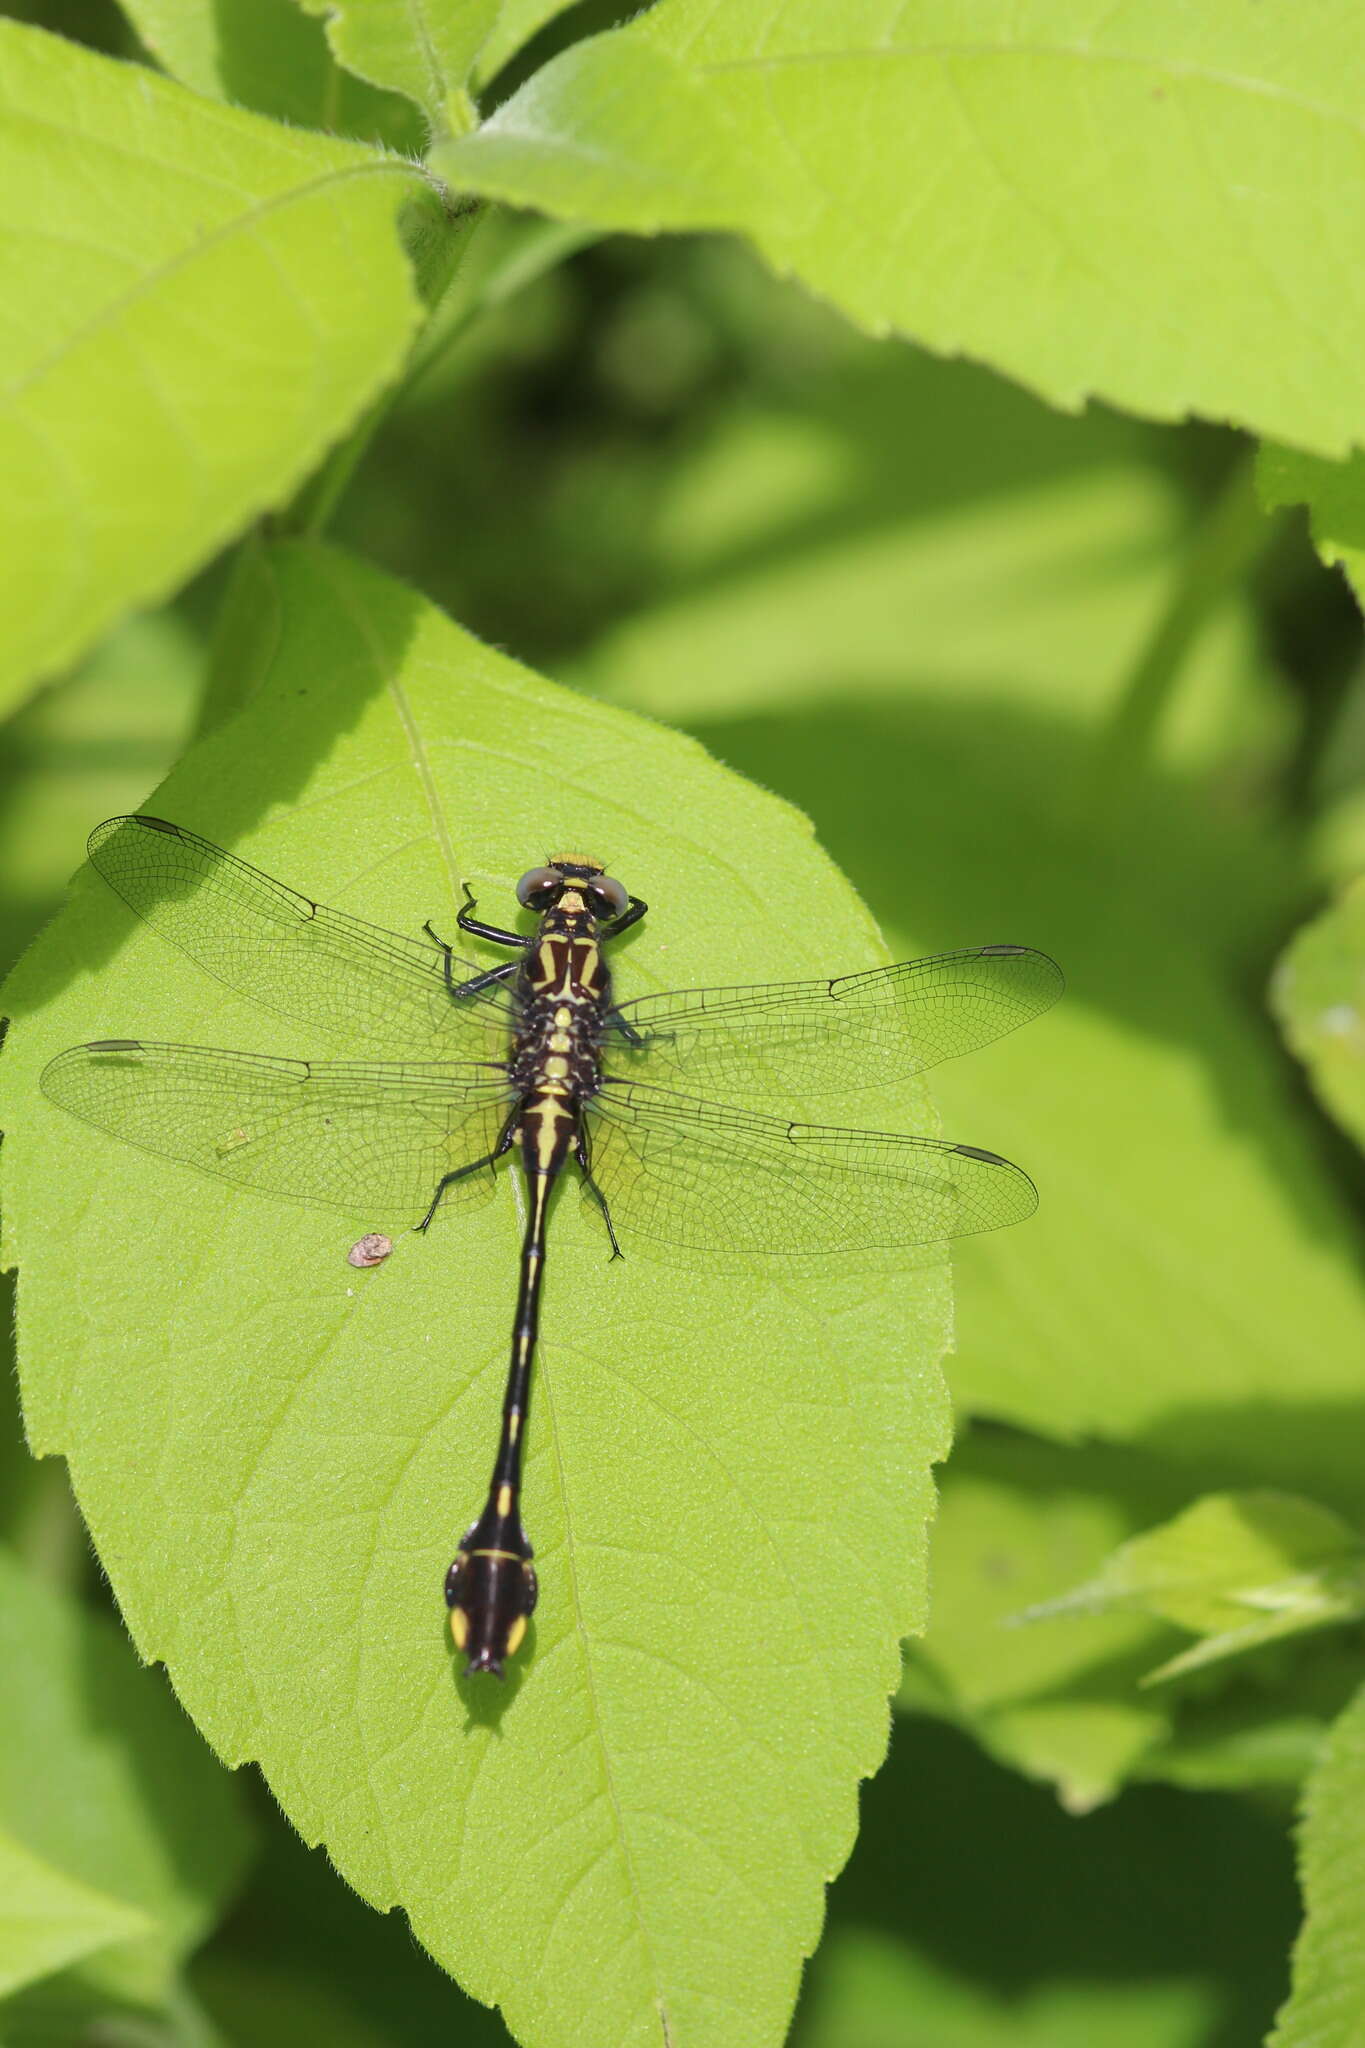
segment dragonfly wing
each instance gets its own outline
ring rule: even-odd
[[[295,1061],[198,1047],[111,1039],[74,1047],[50,1062],[42,1076],[43,1091],[62,1107],[130,1143],[264,1193],[353,1210],[371,1206],[400,1221],[423,1216],[443,1175],[486,1157],[495,1148],[515,1099],[504,1080],[484,1067]],[[445,1199],[472,1198],[491,1189],[492,1173],[478,1173],[451,1187]]]
[[[795,1256],[909,1246],[999,1228],[1021,1221],[1036,1208],[1037,1193],[1026,1173],[995,1154],[932,1139],[796,1123],[697,1101],[639,1083],[612,1082],[593,1100],[588,1117],[592,1172],[623,1240],[631,1233],[686,1249]]]
[[[474,1059],[505,1056],[512,1010],[498,991],[454,1002],[445,983],[444,954],[436,947],[317,904],[186,829],[149,817],[120,817],[96,827],[87,847],[92,864],[134,910],[211,975],[271,1010],[322,1028],[334,1037],[427,1058]],[[451,969],[457,983],[482,970],[457,959]]]
[[[986,1044],[1048,1009],[1062,992],[1065,977],[1049,956],[1025,947],[991,946],[907,962],[830,980],[671,992],[636,999],[621,1006],[620,1015],[644,1042],[639,1047],[618,1039],[611,1046],[612,1063],[624,1077],[667,1086],[681,1079],[724,1098],[776,1093],[784,1099],[891,1083]]]

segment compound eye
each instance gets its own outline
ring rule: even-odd
[[[515,893],[519,902],[525,907],[533,907],[538,896],[551,895],[562,889],[565,877],[556,870],[548,867],[539,867],[526,872],[518,882]]]
[[[626,888],[613,877],[602,875],[594,879],[590,886],[590,893],[605,913],[614,916],[620,916],[628,907],[629,897]]]

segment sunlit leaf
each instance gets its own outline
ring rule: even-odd
[[[92,875],[12,986],[7,1163],[12,1254],[22,1258],[25,1406],[35,1442],[63,1452],[128,1623],[224,1756],[258,1758],[287,1813],[372,1903],[402,1904],[433,1954],[537,2043],[651,2036],[663,2013],[679,2042],[776,2043],[819,1925],[824,1884],[852,1844],[858,1781],[879,1764],[902,1635],[921,1623],[929,1460],[943,1450],[943,1270],[936,1253],[851,1275],[654,1258],[633,1244],[611,1264],[597,1227],[568,1199],[555,1210],[524,1498],[542,1586],[533,1636],[505,1692],[454,1677],[440,1589],[446,1564],[487,1483],[506,1355],[520,1228],[514,1171],[485,1208],[454,1212],[368,1274],[347,1265],[346,1247],[383,1215],[331,1216],[240,1194],[97,1136],[29,1095],[37,1065],[70,1042],[120,1029],[263,1051],[317,1051],[317,1037],[233,998],[127,917]],[[619,957],[620,989],[797,975],[880,957],[864,913],[794,814],[658,727],[551,688],[470,639],[404,589],[340,556],[302,546],[271,557],[273,638],[254,691],[156,794],[156,805],[315,895],[407,931],[451,924],[465,877],[491,913],[509,914],[515,877],[554,844],[598,848],[652,906]],[[928,1115],[915,1090],[886,1106],[903,1127]]]
[[[299,125],[417,153],[425,143],[425,126],[408,99],[378,91],[337,64],[328,48],[322,23],[303,14],[296,0],[119,0],[147,49],[170,75],[197,92]]]
[[[1179,0],[1098,13],[1086,0],[1030,0],[1004,11],[990,0],[953,0],[912,10],[874,0],[665,0],[621,30],[578,44],[531,77],[479,130],[437,150],[435,164],[455,186],[631,233],[711,227],[746,233],[778,273],[792,273],[876,333],[895,328],[937,350],[980,357],[1068,408],[1096,395],[1162,419],[1192,412],[1234,421],[1331,455],[1345,453],[1365,433],[1365,372],[1342,339],[1360,325],[1365,274],[1365,175],[1358,146],[1361,44],[1352,14],[1323,0],[1284,13],[1238,0],[1191,8]]]
[[[0,702],[70,659],[117,614],[171,587],[255,513],[284,496],[397,369],[419,310],[395,228],[396,211],[420,186],[414,166],[205,101],[142,67],[114,63],[43,32],[0,20],[0,178],[14,222],[0,266],[0,542],[7,569],[7,599],[0,629]]]

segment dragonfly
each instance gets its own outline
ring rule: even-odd
[[[89,839],[91,863],[128,905],[211,976],[260,1005],[382,1059],[303,1060],[130,1038],[96,1039],[63,1052],[46,1066],[41,1085],[56,1104],[123,1140],[254,1191],[352,1210],[369,1205],[426,1233],[439,1214],[491,1194],[500,1160],[517,1150],[528,1196],[498,1448],[483,1510],[462,1536],[444,1583],[451,1635],[467,1671],[501,1677],[523,1640],[539,1591],[519,1498],[552,1190],[570,1164],[616,1258],[622,1239],[778,1260],[917,1245],[1015,1224],[1034,1212],[1037,1191],[1024,1171],[991,1151],[952,1141],[791,1121],[747,1105],[788,1089],[792,1098],[886,1085],[990,1042],[1047,1009],[1063,990],[1063,973],[1046,954],[1019,945],[989,945],[826,979],[651,993],[616,1002],[606,948],[644,918],[648,907],[594,859],[563,854],[523,873],[514,894],[535,923],[529,934],[482,921],[467,883],[459,930],[511,955],[489,966],[459,958],[428,924],[416,939],[313,901],[182,826],[146,815],[108,819]]]

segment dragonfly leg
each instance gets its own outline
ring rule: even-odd
[[[445,983],[448,991],[454,998],[461,999],[480,992],[486,988],[507,981],[517,970],[521,962],[509,962],[458,983],[454,980],[452,950],[435,932],[429,920],[423,929],[442,953]]]
[[[640,1047],[646,1043],[646,1039],[618,1008],[608,1012],[605,1021],[608,1027],[619,1031],[630,1045]]]
[[[611,1256],[613,1260],[624,1256],[615,1233],[609,1206],[604,1195],[592,1175],[589,1145],[585,1134],[580,1133],[576,1146],[575,1155],[586,1186],[603,1217],[612,1247]]]
[[[633,896],[629,898],[627,908],[617,918],[602,927],[601,934],[602,938],[615,938],[642,918],[646,913],[648,907],[646,902]]]
[[[492,1169],[498,1159],[510,1149],[514,1134],[516,1111],[504,1127],[496,1147],[487,1155],[443,1175],[438,1182],[428,1209],[423,1218],[414,1228],[417,1232],[425,1233],[433,1220],[446,1189],[452,1185],[483,1169]]]
[[[482,938],[493,943],[525,951],[529,942],[526,937],[475,919],[472,915],[477,903],[466,881],[464,885],[465,905],[457,915],[457,924],[462,931]]]

